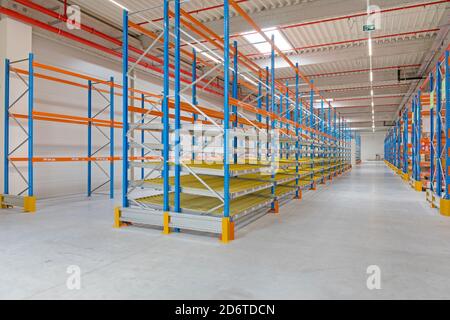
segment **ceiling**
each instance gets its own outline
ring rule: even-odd
[[[352,128],[363,131],[372,131],[371,90],[373,85],[374,94],[376,130],[386,130],[395,118],[400,107],[408,101],[408,95],[418,86],[419,80],[403,80],[407,78],[419,78],[428,72],[441,48],[448,46],[449,34],[450,1],[422,0],[376,0],[381,10],[381,28],[372,32],[373,46],[373,59],[372,68],[374,77],[372,86],[369,79],[370,67],[368,51],[368,33],[362,30],[367,18],[365,14],[367,0],[237,0],[239,4],[261,28],[277,28],[294,49],[284,53],[295,63],[299,63],[300,71],[314,81],[322,96],[332,100],[331,104],[346,118]],[[122,13],[119,7],[108,0],[71,0],[68,4],[78,4],[86,15],[83,22],[117,39],[121,36]],[[182,4],[182,8],[221,37],[223,26],[223,0],[191,0]],[[146,10],[131,16],[131,20],[158,34],[162,25],[162,0],[115,0],[133,12]],[[232,40],[237,40],[240,55],[246,56],[259,66],[264,67],[270,63],[269,57],[261,53],[239,34],[252,30],[243,18],[231,10],[231,28]],[[288,67],[283,67],[283,60],[277,56],[276,79],[293,83],[294,71]],[[117,46],[86,32],[74,30],[73,34],[92,40],[114,50],[120,50]],[[63,7],[63,0],[31,0],[60,14]],[[131,44],[143,50],[152,42],[134,31]],[[55,25],[55,19],[28,8],[26,14],[46,23]],[[194,41],[188,35],[199,37],[187,29],[183,37],[185,49],[191,50],[186,43]],[[149,52],[156,57],[161,58],[161,47],[157,45]],[[216,50],[210,43],[202,42],[198,46]],[[11,0],[5,5],[11,7],[16,4],[15,10],[20,9],[20,5]],[[190,60],[185,58],[183,67],[189,70]],[[307,96],[307,85],[299,89]],[[151,61],[153,65],[160,67],[159,62]],[[403,81],[398,81],[398,69]],[[242,94],[246,96],[244,88]]]

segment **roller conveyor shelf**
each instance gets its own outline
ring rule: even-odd
[[[270,206],[274,198],[270,189],[265,189],[230,201],[230,215],[235,218]],[[223,215],[221,201],[216,198],[187,194],[181,194],[181,205],[183,213],[194,213],[204,215],[208,215],[221,217]],[[155,209],[160,210],[162,209],[163,199],[163,195],[155,195],[134,200],[143,205]],[[275,188],[275,198],[278,199],[284,198],[296,192],[295,180],[290,183],[279,185]],[[312,182],[308,181],[299,181],[299,188],[307,186]],[[173,210],[174,198],[173,193],[171,193],[169,198],[171,210]]]
[[[209,175],[223,177],[224,175],[224,168],[223,164],[189,163],[184,163],[189,169],[182,165],[181,168],[181,172],[186,173],[194,173],[200,175]],[[256,164],[230,164],[230,177],[237,177],[243,175],[255,173],[266,172],[270,170],[270,166],[266,165]],[[148,169],[160,168],[162,167],[161,162],[132,162],[130,166],[138,168],[150,168]],[[170,163],[170,171],[173,172],[175,168],[174,163]]]
[[[219,217],[223,217],[223,203],[217,198],[186,194],[180,194],[182,213],[191,213],[203,215],[207,215]],[[235,218],[270,206],[273,200],[270,190],[262,190],[262,191],[242,197],[236,199],[230,200],[230,215]],[[163,202],[163,195],[157,195],[134,200],[142,205],[159,210],[162,210]],[[170,209],[173,212],[174,200],[174,196],[172,192],[169,197]]]
[[[224,198],[224,181],[222,177],[203,175],[197,176],[215,192],[210,191],[199,179],[192,175],[183,175],[180,177],[181,183],[181,193],[213,197],[217,197],[217,194]],[[273,183],[267,181],[250,179],[243,175],[242,177],[230,179],[230,199],[232,199],[247,195],[258,191],[272,187]],[[156,178],[143,181],[134,181],[133,186],[148,188],[163,191],[163,178]],[[170,187],[173,192],[174,180],[172,176],[169,180]]]
[[[269,174],[265,174],[257,175],[258,174],[242,176],[244,177],[241,178],[249,179],[257,181],[267,181],[272,183],[276,183],[278,185],[294,181],[298,178],[311,174],[307,171],[306,174],[302,174],[299,170],[299,172],[298,176],[295,169],[290,169],[292,170],[278,170],[276,174],[272,177],[273,176]]]
[[[249,174],[230,179],[230,199],[234,199],[243,196],[265,189],[272,187],[275,183],[279,185],[293,181],[313,174],[313,170],[299,170],[298,175],[295,167],[286,169],[279,169],[273,177],[270,172],[266,173]],[[214,197],[218,195],[224,198],[223,187],[223,177],[204,175],[198,175],[197,178],[192,175],[181,175],[181,192],[187,194]],[[150,188],[161,191],[163,190],[163,178],[154,178],[156,179],[138,180],[131,182],[131,186],[136,187]],[[173,192],[174,178],[170,177],[169,184]],[[205,184],[215,192],[210,191],[204,184]],[[203,184],[198,178],[199,178],[205,183]],[[314,169],[314,172],[319,171]]]
[[[314,174],[313,180],[314,182],[318,182],[322,180],[323,180],[324,176],[323,174]]]
[[[223,133],[223,129],[218,125],[213,125],[209,124],[207,125],[203,124],[203,125],[188,123],[182,123],[180,126],[180,130],[183,132],[196,133],[200,133],[204,136],[219,136]],[[161,123],[136,123],[134,124],[129,124],[130,131],[131,130],[160,131],[164,131],[164,125]],[[230,137],[258,137],[257,131],[252,129],[248,130],[240,128],[229,128]],[[175,131],[174,124],[170,124],[170,131]]]

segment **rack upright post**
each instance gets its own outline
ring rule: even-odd
[[[4,104],[4,189],[3,191],[5,195],[9,195],[9,117],[10,95],[10,60],[5,58],[5,81]]]

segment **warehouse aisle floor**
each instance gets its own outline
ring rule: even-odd
[[[426,205],[423,194],[416,193],[391,172],[383,163],[369,163],[358,168],[316,192],[307,194],[302,202],[293,202],[282,208],[280,216],[268,215],[241,231],[238,239],[229,245],[222,245],[215,239],[200,236],[177,234],[163,236],[159,231],[135,228],[112,229],[112,203],[101,198],[63,204],[58,201],[47,201],[44,208],[34,216],[10,211],[0,211],[0,298],[48,299],[103,298],[223,299],[382,298],[447,298],[450,291],[450,219],[442,217]],[[81,267],[82,290],[67,290],[67,268],[70,264]],[[368,290],[366,284],[367,275],[366,270],[369,265],[377,265],[381,270],[381,290]]]

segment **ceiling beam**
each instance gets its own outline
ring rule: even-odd
[[[314,81],[315,85],[321,90],[333,89],[337,86],[342,86],[344,83],[346,87],[359,86],[368,83],[369,79],[369,73],[361,73],[357,74],[350,74],[338,75],[331,77],[325,77],[315,78]],[[374,82],[375,86],[380,85],[384,85],[388,84],[397,83],[398,77],[397,70],[391,70],[382,72],[374,73]],[[402,72],[402,77],[412,77],[417,75],[417,69],[412,69],[407,72]],[[294,83],[293,80],[289,80],[289,83]],[[284,81],[288,81],[287,79]]]
[[[305,75],[311,78],[317,79],[320,78],[341,77],[348,76],[358,74],[367,74],[371,69],[367,68],[360,68],[358,69],[348,70],[329,72],[320,73]],[[402,74],[412,74],[416,75],[418,73],[413,71],[419,68],[422,64],[410,64],[408,65],[397,65],[381,67],[376,67],[372,69],[374,73],[374,74],[392,71],[395,70],[395,74],[399,68],[402,72]],[[278,80],[295,80],[294,72],[291,77],[278,78]]]
[[[313,52],[304,53],[299,55],[291,55],[289,56],[293,63],[299,63],[299,67],[318,65],[328,63],[344,61],[349,61],[361,59],[367,59],[368,55],[367,43],[359,44],[337,48],[329,48],[326,50],[320,50]],[[380,43],[374,44],[374,51],[376,54],[377,59],[388,57],[403,55],[425,54],[429,49],[434,40],[433,38],[428,38],[426,39],[416,39],[392,41],[381,44]],[[285,70],[288,67],[281,57],[276,57],[275,60],[276,71],[280,72]],[[260,67],[264,68],[270,66],[270,59],[268,58],[254,60]]]
[[[437,63],[440,56],[446,49],[448,45],[450,36],[449,34],[450,30],[449,15],[450,17],[450,4],[447,4],[445,11],[439,23],[440,30],[435,38],[434,42],[430,46],[428,51],[418,72],[417,77],[426,77],[428,74]],[[411,85],[403,100],[401,102],[398,109],[399,113],[408,102],[411,97],[417,90],[419,85],[423,81],[414,81]],[[395,120],[396,116],[392,119]]]
[[[276,8],[272,8],[258,12],[251,13],[252,18],[259,27],[266,28],[277,26],[282,26],[296,24],[303,22],[328,19],[338,17],[345,17],[357,13],[364,13],[366,10],[366,1],[356,0],[329,0],[325,1],[302,2],[292,5]],[[252,29],[241,16],[237,15],[230,18],[230,30],[231,34],[237,34],[245,32],[252,31]],[[223,29],[222,20],[204,23],[210,28],[219,35],[223,35]],[[399,7],[425,2],[414,0],[397,0],[395,6]],[[377,5],[381,8],[393,8],[392,0],[377,0]]]

